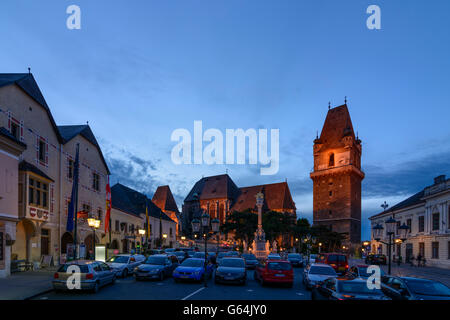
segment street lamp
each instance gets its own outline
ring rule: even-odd
[[[206,212],[201,216],[201,220],[197,219],[193,219],[191,223],[193,232],[195,233],[199,233],[201,232],[204,236],[205,255],[204,268],[204,286],[207,287],[207,280],[206,276],[207,272],[207,266],[208,262],[207,257],[207,242],[209,233],[213,234],[219,232],[220,225],[220,221],[218,219],[214,219],[210,222],[210,217]]]
[[[391,272],[391,250],[393,243],[393,236],[395,232],[395,229],[397,222],[393,217],[390,217],[389,219],[385,221],[386,228],[386,232],[389,237],[389,238],[388,242],[381,241],[382,231],[383,233],[384,228],[379,224],[378,224],[374,227],[373,228],[373,236],[375,240],[382,243],[387,245],[388,247],[388,274],[392,273]]]
[[[99,229],[100,223],[101,221],[97,219],[93,218],[88,218],[88,225],[93,228],[93,260],[95,260],[95,239],[96,239],[95,235],[95,231],[98,227]]]
[[[320,241],[319,246],[319,253],[321,253],[321,250],[322,244]]]
[[[142,253],[143,247],[143,238],[146,232],[144,229],[139,229],[138,232],[141,237],[141,252],[139,253]]]
[[[216,219],[211,220],[211,224],[212,232],[217,234],[217,246],[216,251],[218,255],[219,248],[220,236],[220,220],[216,218]]]

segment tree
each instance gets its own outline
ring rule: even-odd
[[[233,232],[235,239],[241,242],[245,240],[248,244],[252,242],[254,237],[254,233],[257,228],[257,215],[249,209],[241,212],[235,211],[230,215],[228,217],[226,222],[221,227],[221,232],[226,233]]]

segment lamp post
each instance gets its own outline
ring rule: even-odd
[[[384,227],[379,224],[373,227],[373,238],[377,241],[387,245],[388,247],[388,274],[391,274],[391,253],[393,242],[393,236],[395,233],[395,229],[397,222],[394,218],[390,217],[389,219],[385,221],[386,228],[386,232],[389,237],[388,242],[381,241],[381,236],[384,229]]]
[[[140,252],[142,255],[143,245],[143,238],[146,232],[144,229],[139,229],[138,232],[141,237],[141,248]]]
[[[204,286],[207,287],[207,277],[206,279],[208,262],[207,255],[207,242],[209,233],[214,234],[219,232],[220,222],[217,218],[210,221],[210,217],[206,212],[201,216],[201,220],[197,219],[193,219],[191,223],[193,232],[195,233],[199,233],[201,232],[204,236],[205,257],[204,266]]]
[[[97,219],[93,218],[88,218],[88,225],[93,228],[93,260],[95,260],[95,239],[96,239],[95,235],[95,231],[98,227],[99,229],[100,223],[101,221]]]
[[[319,245],[319,255],[321,252],[322,242],[321,244],[321,242],[317,245]]]
[[[165,243],[165,239],[166,240],[168,236],[165,232],[163,235],[162,233],[162,242],[161,247],[164,247]]]

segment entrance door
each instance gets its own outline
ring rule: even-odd
[[[42,229],[41,232],[41,256],[44,255],[49,255],[49,247],[50,243],[49,234],[49,230],[47,229]]]
[[[413,252],[413,244],[409,243],[407,244],[406,245],[406,253],[405,262],[409,263],[410,261],[411,256],[412,258]]]

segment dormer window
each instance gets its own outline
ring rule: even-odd
[[[329,160],[329,165],[330,167],[335,165],[334,157],[334,153],[332,153],[331,155],[330,153]]]

